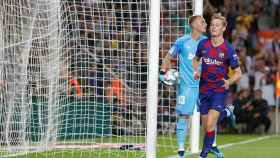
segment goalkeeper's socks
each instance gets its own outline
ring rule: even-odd
[[[186,137],[187,131],[187,120],[183,118],[180,118],[177,122],[176,132],[177,140],[178,147],[179,151],[184,150],[184,145]]]
[[[205,158],[206,158],[209,152],[212,147],[213,142],[215,137],[215,131],[213,130],[214,131],[210,131],[206,132],[204,139],[203,148],[201,152],[200,157]]]

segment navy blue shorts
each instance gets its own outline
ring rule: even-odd
[[[199,110],[202,115],[206,115],[210,109],[217,110],[215,111],[222,112],[225,108],[225,107],[227,96],[227,92],[223,93],[216,93],[204,94],[200,93],[199,96]]]

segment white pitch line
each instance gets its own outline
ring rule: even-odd
[[[227,148],[238,145],[242,145],[252,143],[263,140],[268,139],[274,136],[263,136],[261,137],[260,137],[253,139],[248,140],[235,143],[224,144],[224,145],[219,146],[219,148],[224,149],[222,148]]]
[[[253,139],[248,140],[234,143],[230,143],[222,145],[219,145],[220,150],[221,149],[225,149],[233,146],[239,145],[242,145],[252,143],[263,140],[268,139],[274,137],[274,135],[269,135],[271,136],[264,136]],[[165,157],[168,158],[176,158],[179,156],[177,155],[172,155],[174,156]],[[187,152],[188,155],[193,155],[198,153],[191,153]]]

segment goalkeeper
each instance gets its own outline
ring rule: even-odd
[[[163,81],[164,75],[171,66],[170,62],[171,58],[179,57],[179,81],[177,97],[177,103],[176,110],[178,117],[176,128],[176,133],[178,146],[178,150],[179,158],[184,158],[185,152],[184,145],[187,132],[187,127],[189,122],[189,118],[193,113],[195,105],[196,107],[199,90],[199,81],[195,80],[193,76],[194,70],[193,72],[192,61],[195,56],[196,51],[198,43],[207,37],[202,35],[206,30],[207,25],[203,17],[198,15],[194,15],[189,20],[189,24],[192,30],[192,32],[183,36],[176,40],[176,41],[171,48],[165,57],[162,64],[160,72],[160,77]]]

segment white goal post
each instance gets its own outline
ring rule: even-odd
[[[199,151],[199,146],[200,128],[200,114],[197,110],[195,107],[193,115],[191,119],[192,120],[190,140],[191,143],[190,148],[190,152],[193,153],[198,153]],[[194,15],[203,15],[203,0],[195,0],[194,3]]]
[[[160,0],[151,0],[150,3],[150,27],[149,32],[150,36],[149,45],[149,66],[148,77],[147,98],[147,135],[146,142],[147,150],[146,157],[149,158],[156,158],[157,132],[157,123],[158,95],[158,81],[159,59],[159,45],[160,23]]]

